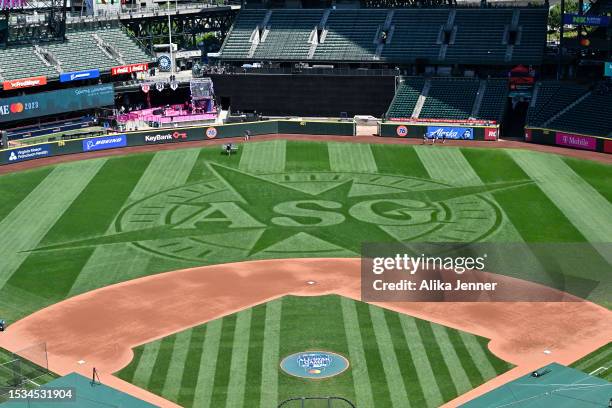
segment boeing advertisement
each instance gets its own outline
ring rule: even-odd
[[[112,84],[98,85],[74,88],[40,93],[7,98],[0,98],[0,123],[39,117],[56,114],[114,105],[114,88]]]
[[[60,82],[69,82],[96,78],[100,77],[100,73],[98,69],[90,69],[92,70],[87,70],[72,72],[64,73],[60,74],[59,78]]]

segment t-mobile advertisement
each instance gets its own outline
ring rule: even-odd
[[[555,144],[565,146],[581,149],[588,150],[596,150],[597,143],[596,142],[596,138],[571,134],[560,132],[556,132],[555,139]]]

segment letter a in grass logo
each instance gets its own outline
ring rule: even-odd
[[[347,256],[359,254],[362,242],[473,242],[481,240],[496,231],[502,223],[501,209],[483,194],[500,189],[518,188],[532,181],[521,181],[462,187],[456,187],[420,178],[357,173],[314,172],[255,175],[217,164],[210,164],[211,179],[167,190],[140,200],[123,209],[115,221],[113,234],[37,248],[42,250],[125,243],[159,256],[203,263],[212,255],[222,256],[226,259],[247,259],[263,253],[278,257],[315,256]]]

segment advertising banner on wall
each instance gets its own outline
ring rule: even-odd
[[[473,128],[459,127],[432,126],[431,126],[427,126],[427,137],[431,139],[436,139],[434,138],[443,139],[470,140],[474,140],[474,132]]]
[[[604,63],[604,76],[611,77],[612,77],[612,61],[609,61]]]
[[[7,91],[8,90],[18,89],[25,88],[40,86],[47,84],[47,80],[45,76],[36,76],[38,77],[33,77],[18,79],[11,80],[3,82],[3,90]]]
[[[93,138],[82,141],[83,145],[83,152],[92,151],[103,150],[127,146],[127,136],[124,134],[120,135],[116,135],[101,137]]]
[[[565,146],[581,149],[588,150],[596,150],[596,138],[585,136],[571,134],[560,132],[556,132],[555,137],[555,144]]]
[[[2,152],[4,156],[2,162],[14,163],[18,162],[46,157],[52,155],[51,150],[51,144],[41,144],[43,145],[38,145],[24,148],[14,149]]]
[[[156,144],[176,142],[182,142],[190,140],[187,131],[176,131],[168,130],[155,133],[149,133],[144,135],[143,138],[145,144]]]
[[[142,63],[140,64],[133,64],[121,66],[119,66],[111,68],[111,75],[115,75],[126,74],[136,72],[140,72],[147,71],[148,69],[148,63]]]
[[[98,69],[92,69],[90,70],[79,71],[64,73],[60,74],[59,78],[60,82],[69,82],[81,80],[92,79],[97,78],[101,75]]]
[[[66,89],[8,98],[0,98],[0,123],[44,116],[67,112],[76,111],[104,106],[114,105],[114,88],[112,84],[99,85]]]
[[[610,17],[606,16],[587,16],[585,15],[581,16],[577,14],[563,14],[563,23],[567,25],[577,25],[594,26],[598,26],[607,27],[610,23]]]
[[[489,141],[494,141],[498,139],[499,135],[499,129],[497,128],[484,128],[484,140]]]

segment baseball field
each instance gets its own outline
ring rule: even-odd
[[[589,257],[612,264],[612,253],[602,243],[612,242],[612,165],[526,150],[302,141],[278,139],[241,144],[237,155],[223,156],[218,146],[159,151],[76,161],[0,175],[0,317],[17,326],[47,307],[110,285],[171,271],[245,261],[311,258],[357,258],[363,242],[540,243],[580,243]],[[392,308],[365,303],[329,292],[312,296],[285,296],[239,309],[219,307],[211,321],[172,330],[134,345],[132,353],[115,376],[182,406],[207,407],[273,406],[286,398],[307,395],[336,395],[374,407],[436,407],[510,370],[518,361],[505,360],[489,346],[489,339],[466,327],[461,330],[404,314]],[[278,370],[281,357],[306,350],[328,350],[349,357],[350,369],[338,377],[316,381],[288,376]],[[612,306],[612,276],[576,268],[561,271],[566,286],[607,310]],[[585,369],[611,362],[608,347],[583,364]],[[51,339],[39,338],[49,342],[49,354],[60,353],[63,343],[54,350]],[[171,310],[197,316],[198,309]],[[28,331],[26,338],[33,341],[33,331]],[[113,302],[105,306],[113,314]],[[135,324],[134,330],[147,330]]]

